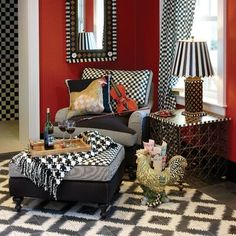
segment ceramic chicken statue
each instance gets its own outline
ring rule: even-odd
[[[184,174],[187,163],[186,159],[183,157],[178,155],[173,157],[169,160],[168,165],[163,171],[158,172],[151,168],[152,157],[148,151],[144,149],[141,149],[136,152],[137,158],[137,178],[142,188],[144,193],[144,197],[142,203],[153,207],[162,203],[168,201],[165,191],[165,186],[170,185],[174,183],[183,179]]]

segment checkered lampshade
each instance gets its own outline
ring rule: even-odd
[[[182,40],[177,42],[175,54],[172,69],[172,75],[180,77],[186,77],[185,82],[185,111],[182,113],[187,116],[202,116],[207,114],[203,112],[202,91],[202,87],[203,81],[200,77],[208,77],[214,75],[206,42],[196,41],[190,40]]]
[[[78,50],[83,50],[81,51],[87,50],[91,50],[95,49],[95,42],[94,33],[92,32],[79,32],[78,35]]]

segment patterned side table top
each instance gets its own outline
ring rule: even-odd
[[[224,116],[217,115],[212,113],[207,113],[207,115],[206,116],[198,117],[189,117],[182,115],[182,111],[183,113],[184,109],[178,109],[173,111],[173,116],[167,117],[163,117],[159,116],[157,112],[152,113],[149,115],[150,117],[162,122],[171,124],[172,125],[180,127],[196,125],[208,123],[227,121],[231,119]]]

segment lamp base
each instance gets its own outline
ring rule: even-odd
[[[199,77],[189,77],[185,79],[185,110],[182,114],[189,117],[200,117],[206,115],[206,112],[203,111],[202,92],[202,88],[203,80]]]
[[[183,110],[182,115],[189,117],[201,117],[207,115],[207,113],[203,111],[199,112],[192,112],[184,111]]]

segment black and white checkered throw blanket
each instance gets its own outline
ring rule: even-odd
[[[86,142],[91,145],[91,150],[86,152],[75,152],[63,154],[42,156],[38,157],[32,157],[29,151],[24,151],[13,157],[11,161],[15,163],[21,171],[22,174],[30,179],[39,187],[43,187],[45,191],[47,191],[57,200],[57,189],[59,185],[64,178],[70,171],[73,167],[81,162],[85,159],[95,156],[108,149],[117,147],[117,145],[110,137],[101,135],[96,131],[87,131],[81,134],[80,134],[79,138],[86,137]]]

